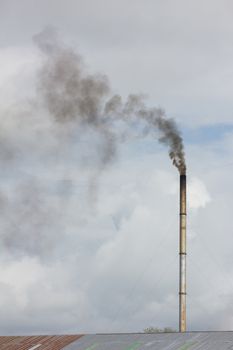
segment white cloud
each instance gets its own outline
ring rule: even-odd
[[[188,184],[188,194],[187,192],[188,204],[189,208],[192,209],[204,208],[211,200],[211,198],[208,192],[204,183],[200,179],[196,178],[191,178]]]

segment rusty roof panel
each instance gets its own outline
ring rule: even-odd
[[[0,337],[0,350],[60,350],[71,343],[79,339],[83,335],[58,335],[56,336],[23,336],[5,337]]]

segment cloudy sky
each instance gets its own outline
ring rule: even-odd
[[[116,332],[140,331],[149,326],[178,328],[178,196],[179,175],[169,158],[167,148],[159,143],[153,132],[142,138],[139,130],[143,127],[135,122],[116,142],[113,153],[111,139],[105,129],[98,132],[80,124],[80,111],[72,108],[68,111],[62,108],[75,100],[77,83],[67,97],[60,94],[60,74],[56,84],[48,84],[52,63],[47,56],[46,35],[67,49],[89,77],[94,74],[96,81],[106,83],[108,95],[119,94],[125,101],[130,93],[143,94],[149,107],[164,108],[167,116],[175,119],[183,135],[186,153],[188,181],[188,278],[187,321],[189,330],[233,330],[233,266],[232,261],[233,229],[232,225],[233,185],[231,173],[233,169],[233,95],[233,5],[231,0],[145,0],[39,0],[0,0],[0,116],[1,120],[0,139],[0,252],[0,334]],[[123,129],[121,123],[112,124],[114,135]],[[69,64],[59,72],[65,78],[70,73]],[[51,100],[54,90],[59,94],[59,101]]]

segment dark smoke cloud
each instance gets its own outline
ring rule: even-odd
[[[163,110],[158,108],[147,108],[144,101],[144,96],[130,94],[124,102],[120,95],[112,95],[108,80],[105,75],[93,75],[89,74],[80,55],[62,43],[54,31],[45,30],[33,38],[41,50],[43,62],[37,76],[36,100],[25,101],[8,111],[8,118],[2,117],[2,130],[0,134],[0,159],[3,165],[1,175],[6,181],[5,185],[0,186],[0,243],[16,256],[23,254],[38,256],[42,259],[49,259],[52,254],[56,255],[59,248],[58,240],[67,241],[66,226],[70,231],[86,227],[95,207],[99,177],[100,173],[116,158],[118,143],[127,141],[132,135],[142,137],[150,135],[158,139],[169,148],[169,154],[174,164],[181,173],[185,173],[185,165],[182,139],[175,123],[172,119],[167,119]],[[75,206],[75,215],[70,213]],[[69,206],[69,213],[65,212]]]
[[[49,202],[47,197],[45,195],[45,191],[36,179],[28,179],[14,188],[14,197],[7,197],[0,193],[1,218],[0,222],[1,242],[5,247],[7,251],[11,251],[14,255],[19,256],[27,252],[27,255],[37,255],[42,258],[47,257],[52,254],[55,240],[62,236],[62,230],[61,226],[62,220],[58,222],[57,218],[62,216],[58,205],[57,207]],[[54,230],[50,230],[52,226]]]
[[[185,173],[186,169],[183,143],[181,135],[174,120],[166,118],[164,111],[158,108],[147,108],[143,100],[143,97],[139,95],[130,95],[124,103],[119,95],[109,96],[111,92],[108,80],[105,75],[90,75],[86,70],[81,57],[76,52],[59,41],[55,31],[50,29],[46,29],[41,33],[35,36],[34,39],[46,58],[45,62],[40,72],[38,86],[39,92],[45,106],[56,121],[62,124],[74,122],[81,132],[91,129],[96,131],[101,137],[103,146],[99,155],[101,166],[108,164],[116,156],[117,142],[123,138],[125,139],[127,132],[122,133],[117,126],[118,121],[123,121],[127,130],[134,122],[145,123],[141,131],[141,135],[154,134],[158,130],[160,134],[159,141],[169,147],[169,155],[173,163],[178,169],[180,173]]]
[[[47,29],[35,37],[35,41],[47,58],[44,65],[40,71],[38,89],[45,105],[56,121],[62,124],[75,122],[76,126],[80,128],[80,132],[84,132],[90,129],[98,132],[102,138],[103,145],[101,153],[98,155],[102,165],[106,164],[114,158],[116,150],[115,140],[115,136],[102,112],[105,99],[110,90],[107,78],[102,75],[90,75],[86,73],[81,57],[72,50],[59,42],[55,32]]]

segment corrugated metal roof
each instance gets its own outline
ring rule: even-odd
[[[61,335],[57,336],[18,336],[10,337],[0,336],[0,350],[29,350],[36,346],[40,344],[36,349],[39,350],[60,350],[70,343],[75,341],[81,337],[81,335]]]
[[[20,337],[0,337],[0,350],[29,350],[34,348],[36,350],[117,350],[199,350],[228,350],[233,349],[233,332],[188,332],[186,333],[174,333],[146,334],[142,333],[138,334],[113,334],[79,335],[42,336]]]
[[[153,350],[219,350],[233,349],[233,332],[191,332],[189,333],[174,333],[152,334],[119,334],[87,335],[72,343],[63,350]]]

